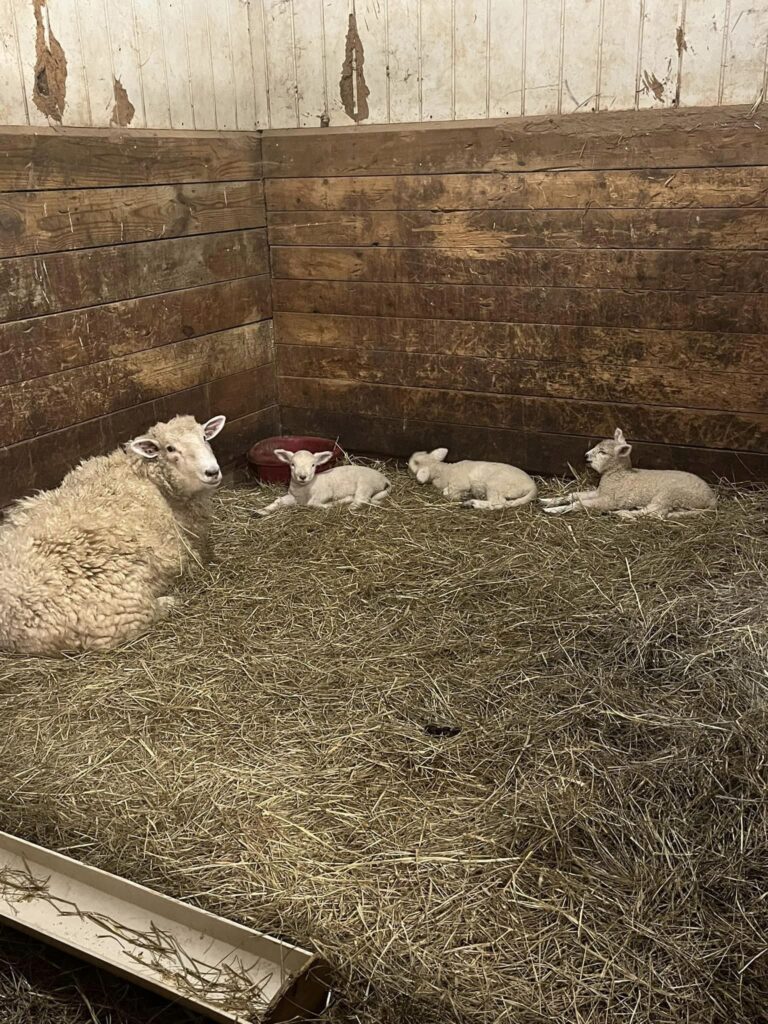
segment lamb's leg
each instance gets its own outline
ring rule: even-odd
[[[548,506],[543,509],[544,512],[551,514],[560,514],[587,509],[594,509],[600,511],[613,511],[606,499],[600,497],[598,492],[593,492],[593,495],[587,494],[583,496],[579,496],[578,500],[570,504],[555,506]]]
[[[255,514],[262,516],[268,515],[276,511],[281,508],[288,508],[296,505],[296,499],[289,493],[278,498],[267,506],[261,509],[256,510]]]
[[[173,596],[160,596],[157,600],[157,618],[160,619],[164,618],[171,614],[178,604],[177,598]]]
[[[307,507],[324,509],[325,510],[330,509],[335,504],[346,504],[350,499],[339,499],[335,501],[328,499],[323,500],[316,497],[311,497],[307,502]]]
[[[377,505],[381,503],[388,495],[390,491],[390,487],[386,487],[373,494],[370,499],[370,503]]]
[[[709,508],[691,509],[682,509],[668,512],[666,516],[667,519],[678,519],[701,515],[710,513],[714,511],[714,507]]]
[[[615,510],[615,513],[618,517],[631,520],[643,517],[667,518],[668,512],[668,506],[662,502],[652,501],[645,506],[635,509],[627,509]]]
[[[496,510],[504,508],[506,503],[503,495],[496,491],[487,489],[485,499],[474,498],[468,499],[462,503],[467,507],[480,510]]]
[[[546,508],[572,504],[576,502],[596,497],[600,493],[596,490],[590,490],[588,491],[578,491],[559,496],[539,499],[540,503]]]

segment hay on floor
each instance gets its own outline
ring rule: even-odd
[[[551,519],[537,510],[482,514],[451,506],[398,471],[391,501],[378,510],[290,513],[259,521],[251,511],[269,497],[252,489],[221,495],[217,527],[220,563],[183,581],[184,610],[143,639],[117,652],[58,661],[0,658],[0,826],[318,951],[333,963],[339,997],[330,1019],[363,1024],[526,1024],[543,1021],[651,1024],[750,1024],[764,1018],[768,997],[768,917],[767,490],[723,490],[718,514],[670,524],[582,514]]]

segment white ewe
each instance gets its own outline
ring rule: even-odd
[[[87,459],[69,473],[58,488],[20,501],[12,507],[0,529],[0,649],[32,655],[74,650],[107,649],[136,636],[169,611],[175,600],[166,593],[192,559],[207,556],[212,494],[221,482],[221,471],[208,442],[224,427],[225,417],[217,416],[201,426],[192,416],[180,416],[157,426],[108,455]]]
[[[260,516],[266,516],[279,509],[300,506],[327,508],[332,505],[349,504],[352,510],[364,504],[378,504],[385,498],[391,486],[389,481],[382,473],[369,467],[348,465],[336,467],[316,476],[317,466],[325,464],[332,456],[332,452],[311,453],[307,451],[292,452],[282,449],[275,449],[275,455],[291,467],[291,480],[288,492],[257,512]]]
[[[495,509],[520,507],[533,501],[538,493],[536,483],[528,474],[516,467],[500,463],[466,460],[451,464],[444,463],[448,448],[437,448],[430,452],[415,452],[409,460],[409,469],[420,484],[431,482],[448,500],[463,501],[465,505],[478,509]]]
[[[617,428],[613,438],[602,441],[586,453],[586,461],[601,477],[597,490],[579,491],[558,497],[540,499],[546,513],[559,514],[587,508],[613,512],[625,518],[635,518],[648,515],[664,518],[677,518],[698,514],[716,508],[716,495],[704,480],[689,472],[670,470],[644,470],[632,468],[630,459],[631,447],[621,430]]]

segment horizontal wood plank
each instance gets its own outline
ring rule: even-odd
[[[143,297],[34,319],[0,324],[0,384],[10,384],[143,350],[267,318],[271,313],[269,277],[261,276]]]
[[[339,438],[344,447],[352,451],[408,458],[412,451],[446,445],[449,449],[449,459],[473,458],[502,461],[517,465],[532,473],[570,475],[570,467],[584,466],[584,453],[598,438],[594,435],[537,434],[491,427],[470,427],[440,422],[395,419],[346,413],[332,409],[304,408],[283,404],[281,408],[282,428],[285,433],[306,433]],[[698,473],[710,479],[725,478],[741,482],[768,479],[768,455],[749,452],[734,452],[669,444],[658,445],[637,443],[633,447],[634,462],[646,468],[678,468]]]
[[[395,385],[559,398],[763,413],[768,409],[768,377],[749,374],[680,370],[651,364],[626,366],[604,360],[588,362],[558,360],[512,359],[501,356],[480,358],[471,356],[343,347],[279,344],[277,352],[278,371],[285,376],[323,378]]]
[[[61,190],[0,193],[0,257],[18,256],[190,235],[263,227],[265,220],[262,182],[245,181],[118,188]]]
[[[478,323],[435,319],[411,319],[304,313],[275,312],[274,317],[276,337],[279,345],[345,347],[357,350],[375,349],[443,355],[530,360],[546,363],[547,370],[561,361],[589,366],[607,363],[617,367],[649,366],[685,370],[694,382],[702,372],[768,375],[768,348],[764,335],[739,335],[711,332],[689,332],[624,328],[579,327],[537,324]]]
[[[593,208],[584,211],[564,210],[511,210],[435,213],[426,211],[372,212],[365,213],[326,211],[269,214],[270,243],[274,245],[452,247],[555,249],[635,248],[760,250],[768,247],[768,216],[763,209],[729,210],[686,209],[682,210],[604,210]]]
[[[768,274],[768,252],[603,249],[590,251],[462,247],[444,248],[360,248],[274,245],[271,250],[272,273],[274,278],[417,283],[558,286],[567,283],[570,287],[655,289],[673,291],[741,292],[763,292]]]
[[[257,411],[228,422],[223,432],[213,443],[218,458],[224,464],[243,462],[250,448],[259,440],[280,434],[281,430],[280,410],[276,404],[261,410]]]
[[[2,427],[3,442],[10,444],[173,393],[195,387],[215,379],[267,364],[272,355],[271,322],[264,321],[135,353],[14,384],[0,389],[0,404],[7,410]],[[251,381],[254,386],[253,399],[258,408],[261,401],[256,385],[261,377],[256,374]],[[271,393],[261,405],[271,404],[275,397]]]
[[[261,178],[261,140],[255,132],[174,132],[109,129],[84,129],[0,128],[0,191],[103,187],[221,181],[241,181]]]
[[[410,419],[547,433],[610,436],[619,425],[630,438],[648,443],[663,443],[670,437],[680,444],[768,453],[768,413],[729,413],[628,404],[503,395],[412,386],[404,387],[328,379],[293,378],[280,375],[279,382],[280,403],[293,407],[325,409],[355,415]]]
[[[411,175],[346,177],[274,178],[266,182],[266,200],[269,211],[384,211],[412,210],[447,211],[493,209],[584,209],[594,206],[602,208],[747,207],[768,205],[768,166],[725,168],[657,168],[628,171],[577,171]]]
[[[270,335],[265,333],[264,360],[250,366],[237,373],[217,379],[212,379],[208,385],[208,392],[211,411],[211,415],[224,414],[231,421],[245,417],[260,409],[277,404],[277,382]]]
[[[542,288],[414,284],[326,282],[275,280],[273,284],[273,305],[276,310],[284,311],[394,317],[419,317],[458,320],[559,324],[570,325],[718,331],[738,333],[763,333],[768,331],[768,295],[714,295],[703,293],[651,292],[570,288]]]
[[[121,245],[41,256],[31,256],[0,260],[0,321],[18,320],[153,294],[268,273],[269,264],[265,229],[256,229]]]
[[[566,115],[408,126],[356,126],[352,129],[298,129],[265,132],[262,140],[265,178],[276,178],[469,172],[474,171],[528,171],[556,169],[666,168],[759,165],[768,163],[764,127],[748,106],[591,113],[571,113]]]

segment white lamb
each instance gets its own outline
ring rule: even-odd
[[[670,470],[649,470],[632,468],[630,459],[631,447],[621,430],[617,428],[613,438],[602,441],[586,453],[586,461],[601,477],[597,490],[579,491],[557,497],[540,499],[546,513],[559,514],[584,509],[613,512],[623,518],[635,518],[649,515],[664,518],[677,518],[699,514],[716,508],[716,495],[703,479],[689,472]]]
[[[316,476],[317,467],[326,463],[334,455],[330,451],[314,454],[307,451],[292,452],[277,448],[274,455],[291,466],[291,480],[288,493],[280,497],[264,508],[259,510],[257,514],[265,516],[279,509],[300,506],[327,508],[333,505],[349,504],[351,509],[356,509],[365,504],[379,504],[387,495],[391,486],[389,481],[382,473],[369,467],[349,465],[339,466]]]
[[[488,509],[515,508],[528,504],[537,497],[537,485],[528,474],[516,467],[500,463],[466,460],[451,464],[444,463],[448,448],[437,448],[430,452],[415,452],[409,460],[409,469],[420,484],[430,482],[450,500],[463,502],[467,506],[477,509]]]
[[[175,600],[166,593],[192,560],[207,556],[212,495],[221,482],[221,471],[208,442],[224,428],[225,416],[216,416],[202,426],[192,416],[178,416],[167,423],[160,423],[111,454],[86,460],[69,473],[58,488],[20,501],[10,509],[0,529],[0,649],[31,655],[52,654],[64,651],[108,649],[140,634],[169,611]]]

